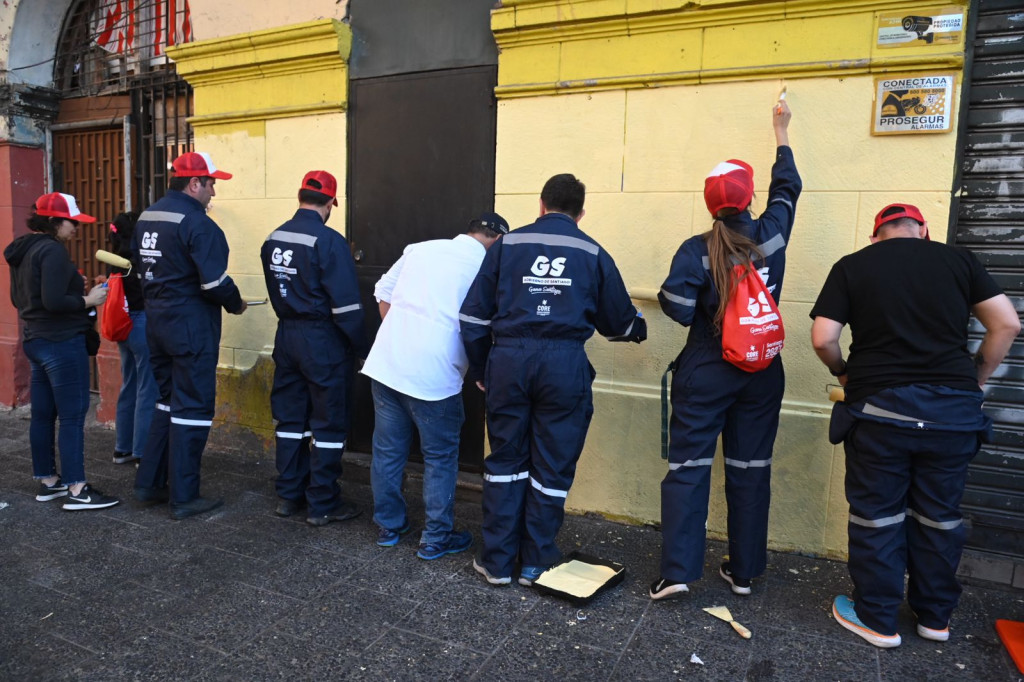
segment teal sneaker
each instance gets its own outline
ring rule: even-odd
[[[832,610],[835,619],[841,626],[859,636],[874,645],[881,648],[893,648],[901,645],[901,638],[899,634],[885,635],[875,631],[864,624],[857,615],[853,600],[846,596],[842,595],[836,597],[833,603]]]
[[[522,566],[520,576],[518,580],[519,584],[528,587],[532,586],[533,582],[537,580],[550,567],[546,566],[533,566],[525,565]]]

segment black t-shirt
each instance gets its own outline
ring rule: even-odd
[[[852,337],[848,362],[847,402],[856,402],[882,389],[913,384],[939,385],[964,390],[978,390],[977,372],[967,346],[967,330],[971,306],[1003,293],[972,252],[923,239],[893,238],[878,242],[843,258],[834,265],[810,314],[812,318],[821,316],[850,326]]]

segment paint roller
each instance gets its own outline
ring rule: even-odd
[[[115,267],[125,269],[130,271],[132,267],[131,261],[111,252],[100,249],[95,252],[96,259],[102,262]]]

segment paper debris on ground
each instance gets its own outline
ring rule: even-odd
[[[691,656],[690,661],[692,663],[700,665],[704,665],[704,662],[695,654],[697,653],[693,653]]]

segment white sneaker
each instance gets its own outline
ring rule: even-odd
[[[484,576],[488,583],[495,585],[507,585],[511,583],[511,576],[503,577],[496,577],[489,573],[489,571],[483,566],[479,564],[474,557],[473,566],[474,570]]]
[[[941,642],[948,641],[950,634],[948,624],[946,628],[940,630],[928,628],[919,623],[917,626],[917,634],[924,639]]]

